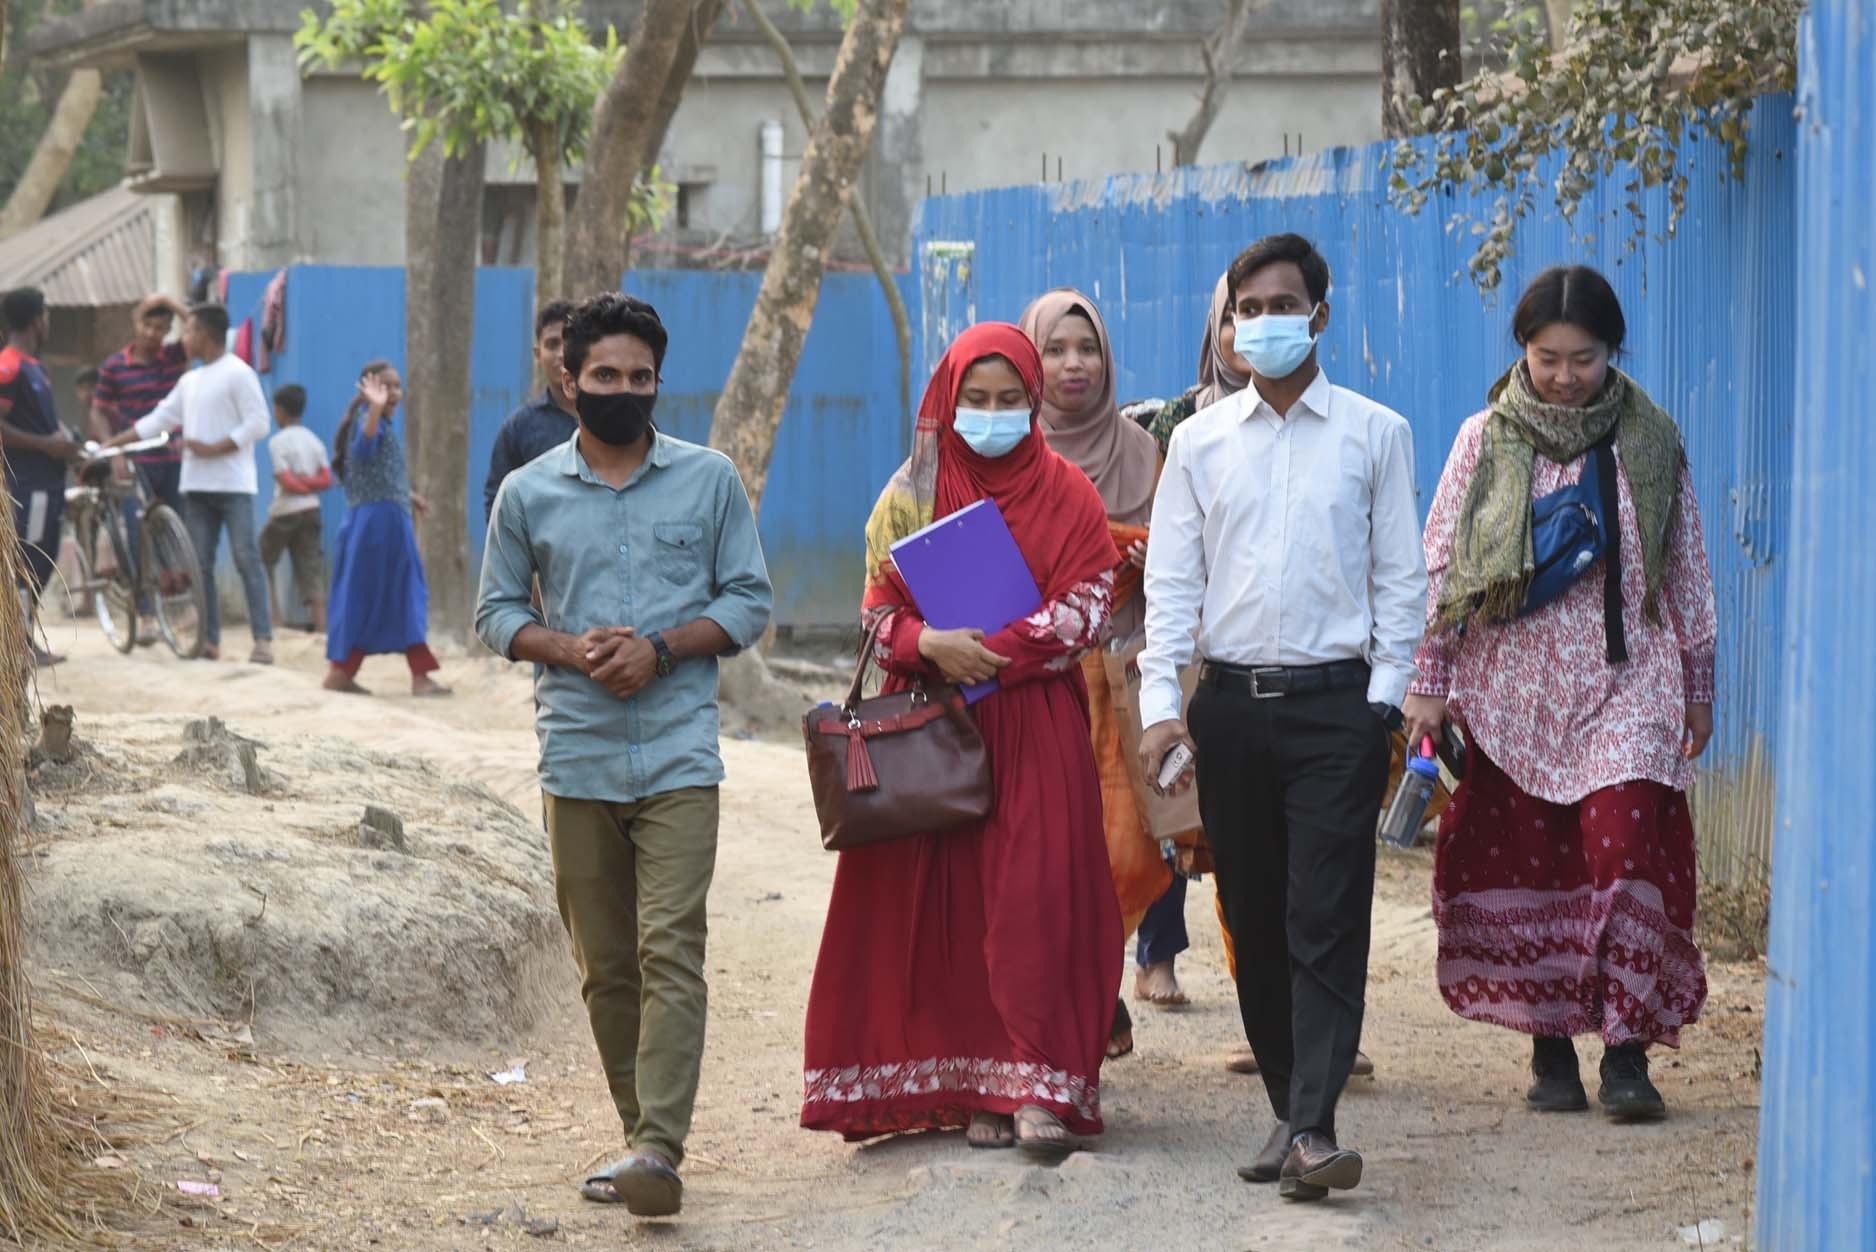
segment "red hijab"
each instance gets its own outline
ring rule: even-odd
[[[921,401],[912,456],[887,486],[867,530],[872,555],[930,522],[987,498],[997,503],[1045,599],[1056,599],[1070,588],[1115,568],[1120,556],[1108,534],[1106,510],[1098,491],[1081,470],[1048,447],[1040,426],[1042,375],[1040,357],[1028,334],[1008,323],[982,323],[963,331],[941,360]],[[1004,457],[988,458],[976,453],[955,431],[957,401],[966,373],[979,361],[992,357],[1006,359],[1021,377],[1030,402],[1031,435]]]

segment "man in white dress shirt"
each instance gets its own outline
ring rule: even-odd
[[[1287,233],[1258,241],[1234,262],[1228,274],[1237,316],[1237,348],[1253,366],[1251,386],[1189,418],[1173,434],[1153,513],[1145,578],[1147,647],[1142,659],[1143,764],[1152,778],[1175,746],[1194,750],[1202,816],[1216,862],[1216,884],[1236,947],[1240,1012],[1278,1124],[1254,1162],[1237,1171],[1249,1181],[1279,1181],[1282,1196],[1303,1201],[1360,1184],[1362,1158],[1336,1142],[1335,1110],[1361,1039],[1378,819],[1390,758],[1388,730],[1406,693],[1425,614],[1426,585],[1408,424],[1400,415],[1331,382],[1318,365],[1316,341],[1329,322],[1330,267],[1309,241]],[[1195,642],[1204,667],[1185,724],[1178,672],[1191,661]]]
[[[220,532],[226,528],[234,562],[244,587],[253,641],[250,662],[272,664],[269,587],[259,554],[253,504],[258,485],[254,446],[269,434],[269,408],[254,369],[225,348],[230,321],[226,308],[217,304],[199,304],[190,309],[182,339],[183,349],[201,367],[188,371],[155,409],[108,442],[107,447],[180,430],[184,440],[180,483],[186,523],[201,566],[207,597],[205,657],[220,659],[220,618],[215,569]]]

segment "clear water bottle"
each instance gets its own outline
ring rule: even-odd
[[[1409,756],[1400,782],[1383,818],[1380,833],[1381,840],[1399,848],[1410,849],[1416,844],[1423,819],[1439,777],[1439,768],[1431,738],[1424,736],[1418,753]]]

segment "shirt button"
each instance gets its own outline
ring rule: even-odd
[[[629,555],[629,551],[628,546],[622,544],[617,548],[621,556]]]
[[[635,744],[629,746],[629,753],[636,755],[639,751],[639,746]]]

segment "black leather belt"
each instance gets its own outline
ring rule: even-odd
[[[1202,685],[1223,689],[1241,690],[1256,700],[1319,692],[1366,685],[1370,676],[1370,666],[1364,661],[1348,660],[1307,667],[1256,666],[1250,667],[1207,661],[1202,664],[1200,679]]]

